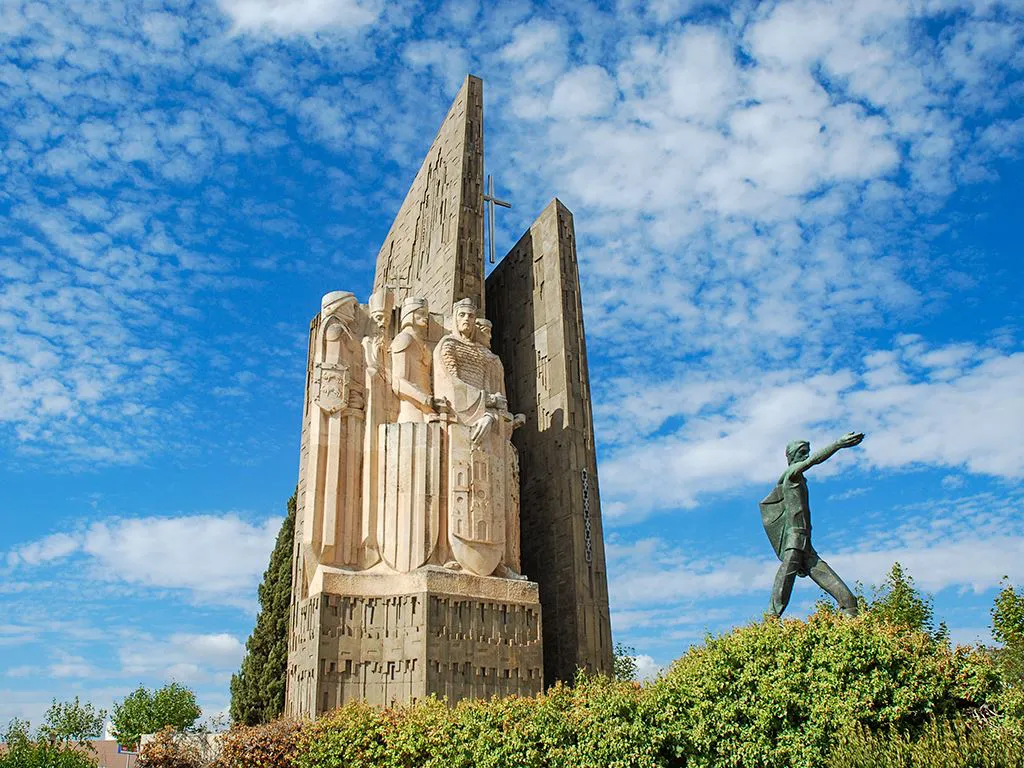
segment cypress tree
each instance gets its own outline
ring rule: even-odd
[[[289,612],[291,595],[292,559],[296,510],[296,497],[294,493],[287,503],[287,514],[276,539],[276,543],[259,589],[260,611],[253,631],[246,643],[246,653],[239,672],[232,676],[230,714],[232,721],[237,724],[254,725],[268,722],[280,716],[284,707]]]

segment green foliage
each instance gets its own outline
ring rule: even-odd
[[[81,703],[77,695],[73,702],[58,702],[55,698],[45,716],[45,721],[39,730],[40,738],[52,744],[62,744],[66,746],[73,743],[82,744],[101,735],[106,712],[102,710],[97,711],[90,703]]]
[[[636,652],[635,648],[617,642],[614,647],[613,654],[613,678],[620,681],[634,681],[637,676],[637,671]]]
[[[1005,645],[1000,656],[1008,684],[1018,687],[1024,685],[1024,593],[1018,593],[1013,586],[1003,581],[1004,586],[996,598],[991,612],[992,618],[992,634],[997,641]]]
[[[651,686],[650,703],[666,734],[666,754],[669,765],[706,766],[731,765],[764,768],[808,768],[821,765],[839,730],[858,723],[872,727],[921,728],[932,716],[947,716],[981,705],[990,691],[963,670],[967,659],[924,632],[878,620],[870,614],[851,620],[829,610],[820,610],[806,621],[768,619],[707,640],[704,646],[693,648]]]
[[[168,726],[177,730],[185,730],[194,726],[201,713],[193,691],[179,683],[170,683],[153,692],[141,685],[121,702],[115,702],[111,716],[113,733],[120,743],[127,745],[137,745],[141,734],[156,733]]]
[[[516,768],[657,768],[661,740],[653,720],[643,713],[644,689],[637,684],[581,675],[571,688],[560,683],[536,698],[513,697],[463,701],[451,708],[434,697],[413,705],[379,711],[363,704],[348,704],[302,729],[294,764],[296,768]]]
[[[355,703],[337,710],[317,720],[300,733],[296,768],[366,768],[382,765],[387,753],[384,744],[385,716],[383,712],[365,704]]]
[[[287,665],[287,637],[291,590],[293,545],[296,510],[296,494],[287,503],[287,514],[278,534],[276,543],[259,589],[260,611],[253,631],[246,644],[246,653],[239,672],[232,676],[230,714],[233,722],[246,725],[267,723],[280,716],[284,708],[285,681]]]
[[[883,585],[874,589],[874,600],[869,603],[869,609],[875,618],[887,621],[891,624],[927,633],[937,639],[944,639],[948,633],[943,624],[936,628],[934,624],[934,614],[931,597],[923,596],[915,587],[913,578],[905,571],[900,563],[896,561],[891,568]]]
[[[767,620],[742,627],[692,648],[655,682],[646,684],[580,674],[572,687],[560,683],[537,697],[463,701],[452,707],[433,698],[411,705],[379,710],[360,703],[349,704],[311,723],[277,722],[263,728],[232,728],[220,768],[628,768],[802,768],[931,767],[1021,768],[1020,746],[1024,741],[1024,690],[1008,673],[1008,651],[951,646],[941,626],[935,627],[930,600],[919,595],[910,577],[897,564],[860,617],[849,619],[824,602],[808,620]],[[1007,587],[997,601],[992,620],[1007,648],[1019,647],[1023,609],[1018,594]],[[633,659],[632,649],[618,645],[615,657]],[[631,678],[636,669],[619,666],[616,673]]]
[[[0,750],[0,768],[96,768],[96,761],[79,746],[41,740],[35,741],[31,738],[29,723],[23,720],[13,719],[2,737],[6,750]]]
[[[872,731],[862,726],[857,726],[842,734],[828,761],[828,768],[967,768],[1024,768],[1024,742],[1017,735],[1003,727],[987,725],[974,720],[957,718],[944,721],[932,720],[915,736],[904,731],[892,730]]]

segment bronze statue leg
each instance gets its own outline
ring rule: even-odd
[[[815,583],[834,598],[843,612],[850,616],[856,616],[858,612],[857,602],[855,597],[848,587],[829,565],[816,554],[812,548],[807,557],[807,563],[810,576]]]
[[[771,599],[771,611],[777,617],[781,616],[787,606],[790,599],[795,579],[803,569],[804,551],[797,549],[786,549],[782,561],[776,573]]]

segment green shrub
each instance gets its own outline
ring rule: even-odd
[[[615,681],[599,676],[593,677],[580,675],[572,689],[566,689],[570,699],[568,710],[568,731],[573,737],[572,744],[566,747],[559,766],[589,768],[654,768],[661,765],[663,734],[650,707],[646,705],[647,691],[641,685],[626,681]]]
[[[824,608],[805,621],[768,619],[707,640],[704,646],[693,648],[650,688],[648,703],[664,732],[666,764],[691,767],[746,766],[761,768],[809,768],[822,765],[839,731],[855,724],[918,730],[934,717],[944,717],[984,705],[995,692],[983,664],[970,653],[957,652],[925,632],[895,625],[869,614],[850,620]]]
[[[43,740],[35,741],[30,737],[29,725],[26,721],[15,719],[9,725],[2,739],[7,749],[0,749],[0,768],[95,768],[97,764],[95,758],[82,746],[59,742],[53,743]]]
[[[383,733],[390,714],[362,703],[352,703],[323,716],[303,729],[299,734],[295,764],[299,768],[376,768],[385,764],[387,752]]]
[[[1016,734],[995,723],[957,718],[944,721],[932,720],[914,737],[903,731],[891,729],[875,732],[863,726],[855,726],[839,736],[828,761],[828,768],[1024,768],[1024,744]]]

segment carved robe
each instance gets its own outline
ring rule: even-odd
[[[443,432],[435,414],[429,407],[431,396],[431,354],[421,337],[411,328],[407,328],[396,336],[391,345],[391,385],[399,403],[397,421],[378,427],[376,534],[381,558],[391,568],[400,572],[409,572],[427,563],[434,554],[439,538]]]
[[[362,338],[362,343],[365,359],[366,401],[366,419],[364,427],[361,538],[359,557],[362,568],[370,567],[380,560],[377,542],[377,505],[378,481],[376,456],[378,452],[378,431],[380,426],[393,420],[395,410],[393,393],[391,388],[386,327],[382,330],[371,324],[370,333]]]
[[[450,403],[456,419],[449,427],[448,538],[454,557],[463,568],[478,575],[489,575],[507,558],[506,543],[511,515],[518,518],[518,508],[512,507],[519,491],[513,492],[510,486],[514,470],[514,449],[509,441],[512,425],[511,415],[488,404],[489,387],[493,353],[476,343],[451,334],[442,338],[434,352],[435,395],[446,398]]]
[[[317,563],[331,566],[358,567],[360,542],[362,537],[362,466],[366,392],[364,351],[353,332],[358,320],[345,321],[339,314],[328,314],[321,320],[314,347],[315,354],[310,385],[308,449],[303,517],[303,543]]]

